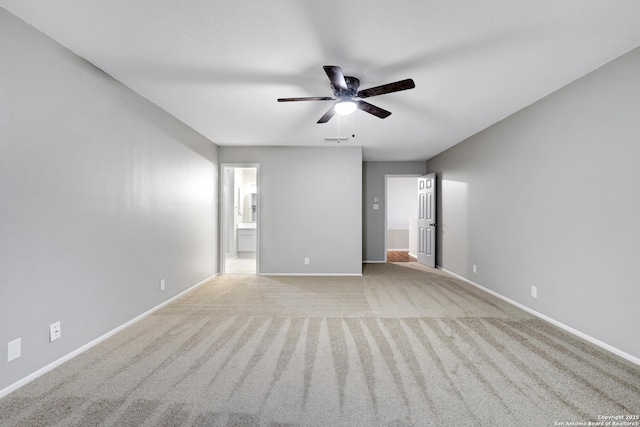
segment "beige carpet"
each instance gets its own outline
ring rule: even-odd
[[[598,415],[640,415],[640,368],[568,334],[524,312],[440,272],[422,271],[414,263],[365,265],[363,277],[284,277],[220,276],[0,401],[0,426],[82,426],[105,425],[132,426],[282,426],[287,425],[356,426],[553,426],[557,423],[598,421]]]

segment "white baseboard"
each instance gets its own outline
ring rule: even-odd
[[[384,260],[363,260],[362,263],[372,263],[370,264],[377,263],[385,263],[388,261]]]
[[[536,311],[522,304],[508,298],[500,294],[459,275],[441,267],[442,266],[437,266],[437,268],[496,297],[529,313],[558,327],[593,344],[619,356],[635,364],[640,365],[640,358],[636,357],[584,333],[560,322],[550,317]]]
[[[410,249],[408,248],[388,248],[387,251],[407,251]]]
[[[0,391],[0,398],[1,398],[16,390],[57,367],[69,360],[86,351],[117,333],[146,317],[177,299],[186,293],[200,286],[209,280],[219,275],[214,274],[164,302],[132,319],[110,331],[88,343],[23,378],[1,390]]]
[[[271,277],[276,276],[295,276],[314,277],[314,276],[321,277],[319,276],[326,277],[354,277],[354,276],[358,277],[362,276],[362,273],[260,273],[259,276],[267,276]]]

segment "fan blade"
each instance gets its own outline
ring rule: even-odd
[[[411,79],[407,79],[405,80],[399,81],[363,90],[358,92],[356,96],[360,98],[365,98],[384,94],[406,90],[415,88],[415,82]]]
[[[330,81],[333,88],[337,90],[348,90],[347,84],[342,71],[339,66],[323,66],[324,69]]]
[[[316,122],[319,124],[328,122],[335,114],[335,110],[333,106]]]
[[[335,98],[329,97],[302,97],[298,98],[280,98],[276,101],[280,102],[284,102],[303,101],[324,101],[335,100]]]
[[[357,101],[358,107],[361,110],[383,119],[392,114],[388,111],[364,101]]]

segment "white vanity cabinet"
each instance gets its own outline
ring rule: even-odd
[[[238,224],[237,235],[237,248],[238,252],[256,252],[257,241],[256,236],[256,228],[255,223],[248,223],[244,224]]]

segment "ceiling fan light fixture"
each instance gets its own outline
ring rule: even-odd
[[[358,109],[384,120],[392,113],[360,99],[416,88],[413,79],[407,79],[386,84],[362,90],[358,90],[360,81],[356,77],[344,75],[341,68],[337,66],[325,65],[323,67],[330,81],[334,97],[309,97],[287,98],[278,98],[277,102],[306,101],[336,101],[317,122],[319,124],[326,123],[335,115],[350,115]]]
[[[349,100],[345,100],[347,101],[340,101],[335,104],[334,108],[336,113],[340,115],[347,115],[351,114],[356,111],[357,107],[357,103],[353,101]]]

